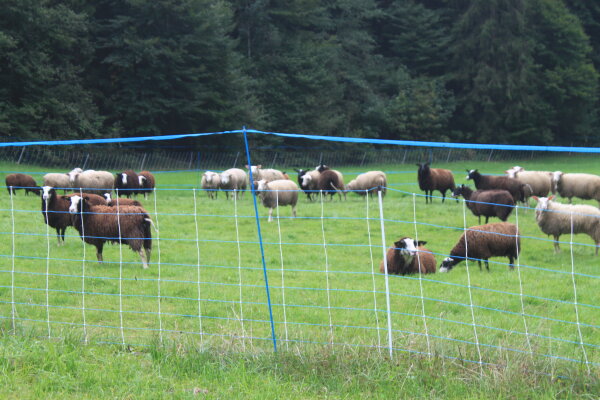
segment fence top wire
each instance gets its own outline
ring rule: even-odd
[[[40,145],[45,146],[88,144],[127,143],[149,141],[162,141],[216,135],[248,133],[292,138],[335,142],[356,143],[418,147],[428,147],[437,148],[460,149],[499,150],[524,151],[563,152],[582,153],[600,153],[600,147],[583,147],[551,146],[487,144],[461,143],[433,142],[405,140],[379,139],[316,135],[274,132],[268,132],[251,129],[243,129],[217,132],[182,134],[151,136],[120,138],[90,139],[39,141],[9,142],[0,143],[0,147],[19,147]]]

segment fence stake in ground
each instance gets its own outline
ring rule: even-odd
[[[385,274],[384,276],[386,293],[387,314],[388,330],[388,344],[389,354],[390,358],[393,358],[392,335],[392,326],[391,315],[390,298],[389,281],[387,259],[386,248],[386,243],[383,211],[382,192],[378,190],[378,199],[379,205],[380,219],[382,242],[382,250],[384,266]]]

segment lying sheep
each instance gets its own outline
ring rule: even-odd
[[[387,265],[387,270],[389,274],[399,274],[403,275],[417,273],[425,274],[430,273],[435,273],[436,269],[436,260],[432,253],[423,246],[428,242],[414,240],[408,237],[405,237],[395,242],[393,247],[388,248],[386,255]],[[385,265],[383,260],[380,265],[380,272],[385,274]]]
[[[221,179],[220,188],[221,190],[225,191],[227,200],[229,197],[229,192],[233,190],[233,195],[237,200],[238,196],[242,198],[247,186],[247,178],[246,173],[242,169],[236,168],[232,168],[222,172],[220,175],[220,181]]]
[[[455,189],[452,193],[454,197],[462,196],[467,201],[466,204],[473,214],[478,217],[479,224],[481,221],[481,216],[485,216],[485,223],[487,224],[490,217],[496,217],[505,222],[514,208],[514,201],[510,193],[505,190],[480,190],[474,191],[467,186],[461,185]]]
[[[320,175],[320,171],[315,170],[294,169],[298,174],[298,182],[301,188],[305,193],[309,201],[312,201],[316,191],[317,191],[318,180]]]
[[[218,190],[220,186],[221,182],[220,176],[216,173],[211,171],[206,171],[203,175],[201,181],[201,188],[206,191],[209,198],[212,199],[216,199],[218,196]]]
[[[82,172],[73,172],[74,170],[69,173],[73,188],[81,189],[88,192],[102,194],[107,192],[108,193],[112,192],[114,184],[114,177],[110,172],[104,171],[87,170]]]
[[[154,176],[151,172],[147,171],[142,171],[138,174],[139,184],[140,188],[138,192],[143,194],[146,200],[148,194],[153,192],[155,188],[155,180]]]
[[[126,198],[118,198],[118,197],[113,199],[110,193],[105,193],[104,196],[106,204],[106,205],[111,206],[135,206],[142,207],[142,204],[138,201],[134,199]]]
[[[95,206],[89,205],[88,198],[75,195],[71,197],[69,211],[72,215],[73,225],[85,242],[94,245],[97,249],[97,258],[99,263],[103,262],[102,250],[106,241],[129,245],[131,249],[140,255],[144,269],[148,268],[148,264],[151,255],[152,237],[150,227],[152,222],[146,211],[142,207],[128,206],[113,207],[105,206]]]
[[[545,234],[554,236],[554,248],[556,253],[560,252],[559,241],[560,235],[565,234],[577,234],[581,233],[589,235],[594,241],[596,245],[595,254],[597,257],[600,244],[600,209],[589,205],[577,205],[563,204],[552,201],[555,196],[551,196],[547,198],[534,196],[533,198],[538,202],[535,213],[536,222],[540,228]]]
[[[366,196],[367,191],[372,198],[373,193],[381,190],[382,196],[385,196],[387,188],[387,181],[386,174],[381,171],[369,171],[365,173],[360,174],[346,185],[346,192],[354,192],[362,196]]]
[[[600,176],[582,173],[563,173],[560,171],[553,172],[553,183],[556,193],[560,194],[560,196],[568,199],[571,204],[573,196],[586,200],[592,199],[598,201],[600,205]]]
[[[40,194],[40,189],[34,179],[29,175],[24,174],[20,173],[14,173],[6,176],[5,181],[6,185],[9,195],[15,194],[17,190],[24,189],[26,197],[30,191],[31,192],[39,196]]]
[[[437,168],[430,168],[430,163],[417,163],[418,168],[418,178],[419,188],[425,192],[426,203],[432,203],[432,195],[434,190],[439,191],[442,195],[442,203],[444,203],[446,191],[450,190],[451,191],[455,189],[455,184],[453,175],[450,170]]]
[[[132,170],[127,170],[120,173],[115,174],[114,184],[114,188],[117,193],[122,193],[128,198],[132,197],[131,196],[140,192],[140,181],[138,175]]]
[[[440,272],[447,272],[466,258],[471,259],[477,259],[481,271],[481,260],[485,261],[486,268],[489,272],[489,266],[488,259],[492,257],[509,257],[510,269],[514,269],[514,259],[517,258],[520,252],[520,238],[517,226],[511,223],[501,222],[472,227],[468,228],[466,232],[462,234],[457,243],[450,252],[450,256],[444,259],[439,269]]]
[[[503,176],[482,175],[475,169],[467,170],[468,174],[466,178],[468,180],[473,180],[477,189],[480,190],[491,190],[495,189],[502,190],[507,190],[511,195],[515,204],[519,201],[525,201],[525,185],[516,179]]]
[[[58,189],[62,189],[65,194],[71,187],[72,189],[72,184],[69,175],[66,173],[49,173],[43,176],[43,185],[51,187]]]
[[[256,182],[261,181],[259,180],[264,180],[268,182],[276,180],[286,180],[285,175],[281,171],[274,169],[263,169],[261,165],[254,165],[250,168],[246,164],[245,167],[251,171],[252,175],[252,180]]]
[[[268,182],[265,179],[255,182],[257,196],[261,199],[263,206],[269,208],[269,217],[268,221],[272,222],[272,214],[275,207],[291,205],[292,209],[292,213],[295,218],[296,216],[296,206],[298,198],[298,187],[292,180],[277,180]]]

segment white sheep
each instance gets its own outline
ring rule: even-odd
[[[220,189],[225,191],[227,200],[229,197],[229,192],[233,190],[233,196],[242,197],[247,187],[247,178],[246,173],[242,169],[236,168],[232,168],[222,172],[220,175]]]
[[[82,172],[74,172],[74,170],[69,173],[73,188],[79,188],[92,193],[97,193],[101,194],[106,193],[111,193],[114,185],[114,177],[110,172],[104,171],[87,170]]]
[[[548,235],[552,235],[554,239],[554,246],[555,252],[560,252],[559,241],[560,235],[565,234],[576,234],[583,233],[589,235],[594,241],[596,245],[595,255],[598,255],[598,249],[600,246],[600,209],[589,205],[579,205],[563,204],[552,201],[555,196],[537,198],[539,197],[533,196],[534,200],[538,201],[535,214],[536,221],[542,232]]]
[[[54,187],[52,188],[61,189],[66,193],[68,189],[72,188],[72,184],[70,178],[70,176],[66,173],[49,173],[44,175],[43,180],[43,186]]]
[[[215,199],[218,197],[218,190],[220,186],[221,180],[219,174],[211,171],[206,171],[203,175],[201,181],[201,185],[202,189],[207,191],[208,198]]]
[[[320,174],[320,172],[315,170],[311,170],[309,171],[303,171],[304,173],[299,177],[300,182],[300,186],[307,195],[308,199],[312,201],[312,197],[318,190],[318,185]]]
[[[509,178],[514,178],[524,184],[526,184],[531,189],[524,194],[528,204],[528,199],[533,195],[540,197],[546,196],[550,193],[554,193],[554,186],[552,182],[553,173],[548,171],[526,171],[523,167],[515,166],[505,172]]]
[[[373,193],[381,190],[383,197],[386,193],[387,181],[386,174],[381,171],[370,171],[360,174],[346,185],[346,191],[350,192],[354,192],[364,197],[367,193],[372,197]]]
[[[268,221],[272,222],[272,214],[275,207],[282,206],[291,205],[293,216],[296,217],[296,206],[298,198],[298,191],[299,189],[295,182],[286,179],[267,182],[265,179],[255,182],[258,197],[261,199],[263,206],[269,208],[269,217]]]
[[[275,169],[263,169],[261,165],[252,165],[250,169],[248,165],[244,166],[251,171],[252,175],[252,179],[257,182],[261,180],[266,180],[264,181],[270,182],[276,180],[285,180],[286,178],[283,172]]]
[[[554,172],[552,177],[555,190],[554,192],[560,194],[560,196],[568,199],[571,204],[573,196],[586,200],[592,199],[598,201],[600,204],[600,176],[591,174],[581,173],[564,173],[560,171]]]

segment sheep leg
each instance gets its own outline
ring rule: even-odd
[[[295,204],[292,208],[292,213],[294,218],[296,218],[297,214],[296,213],[296,206]]]
[[[514,257],[510,256],[509,259],[509,266],[511,270],[514,270]]]
[[[141,258],[143,266],[143,269],[148,269],[148,263],[145,252],[141,249],[138,252]]]
[[[96,245],[97,249],[97,259],[99,263],[102,263],[103,261],[103,257],[102,253],[103,249],[103,243],[99,243],[101,244]]]
[[[151,259],[151,248],[145,248],[146,259],[148,263]]]
[[[446,191],[444,190],[442,193],[442,203],[444,203],[445,199],[445,195]]]
[[[273,218],[272,219],[272,215],[274,208],[270,208],[269,211],[269,215],[268,222],[272,222]]]
[[[481,260],[478,260],[478,265],[481,272],[482,270]]]
[[[487,224],[489,220],[489,216],[486,216],[485,219],[485,224]]]
[[[487,258],[485,261],[486,269],[489,273],[489,264]]]
[[[558,241],[559,241],[559,235],[554,235],[554,245],[555,253],[560,253],[560,249]]]

